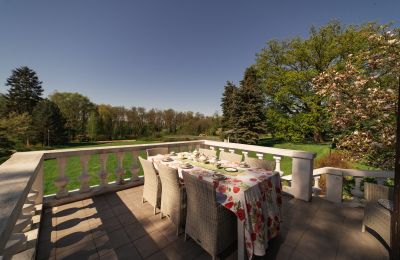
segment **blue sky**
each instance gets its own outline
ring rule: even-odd
[[[34,69],[42,80],[46,95],[54,91],[79,92],[89,97],[93,102],[115,105],[172,108],[182,111],[189,110],[211,114],[220,109],[220,99],[226,80],[237,82],[242,78],[244,69],[254,62],[255,55],[265,44],[266,40],[291,38],[297,36],[306,37],[311,25],[321,26],[334,19],[338,19],[345,24],[358,24],[371,21],[382,23],[393,22],[398,26],[400,21],[400,0],[323,1],[292,0],[271,1],[263,0],[244,1],[226,0],[211,1],[185,0],[107,1],[99,0],[37,1],[0,0],[0,92],[6,92],[4,84],[12,69],[19,66],[26,65]]]

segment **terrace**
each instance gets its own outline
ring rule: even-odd
[[[201,148],[228,150],[233,153],[240,153],[245,156],[254,155],[262,159],[271,154],[276,162],[276,171],[281,171],[280,162],[283,157],[292,157],[292,174],[289,179],[292,186],[283,188],[285,192],[282,211],[283,219],[279,236],[270,241],[267,253],[263,258],[272,259],[316,259],[320,258],[339,259],[388,259],[388,251],[370,232],[361,233],[361,223],[364,211],[362,207],[351,207],[341,202],[342,191],[340,184],[344,176],[349,175],[357,177],[370,176],[389,177],[394,176],[392,172],[376,172],[346,170],[327,168],[312,170],[314,154],[298,151],[211,141],[193,141],[140,145],[17,153],[0,167],[0,202],[2,209],[0,216],[0,255],[5,259],[13,258],[38,259],[125,259],[178,259],[190,257],[194,259],[207,259],[211,257],[192,240],[184,241],[183,235],[176,236],[175,229],[167,218],[160,219],[159,214],[153,216],[153,208],[147,203],[141,203],[143,179],[137,158],[146,148],[165,147],[175,151],[185,151]],[[57,159],[58,176],[54,183],[57,188],[57,193],[44,196],[43,179],[46,174],[43,160]],[[67,190],[70,180],[67,175],[68,157],[79,156],[83,173],[79,177],[80,188],[76,190]],[[327,194],[325,198],[312,196],[313,186],[312,178],[317,178],[322,174],[327,174]],[[99,185],[89,186],[90,176],[88,170],[89,160],[95,155],[99,155]],[[117,159],[116,181],[109,183],[107,176],[114,173],[106,172],[107,157],[111,154],[115,154]],[[223,252],[220,257],[224,259],[237,259],[238,249],[235,245]],[[124,179],[125,168],[123,162],[125,156],[132,156],[131,165],[129,169],[132,175],[129,179]],[[359,181],[356,181],[356,190],[360,193]]]

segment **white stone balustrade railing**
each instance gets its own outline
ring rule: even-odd
[[[315,177],[325,174],[326,176],[326,199],[333,202],[338,203],[342,203],[343,191],[343,178],[347,176],[354,177],[355,181],[355,188],[351,191],[353,196],[361,198],[363,196],[363,192],[361,189],[361,182],[363,178],[368,177],[372,177],[376,179],[379,184],[383,184],[387,178],[394,178],[394,172],[392,171],[361,170],[349,169],[345,169],[330,167],[325,167],[323,168],[315,169],[313,173]]]
[[[226,148],[231,152],[237,151],[242,153],[246,159],[249,152],[255,152],[258,159],[263,159],[265,154],[269,154],[272,155],[276,162],[276,166],[275,170],[283,174],[283,173],[280,167],[280,163],[283,157],[292,157],[292,185],[288,191],[295,197],[306,201],[310,201],[312,197],[312,185],[311,185],[313,169],[313,161],[316,155],[315,153],[301,151],[259,146],[253,145],[247,145],[234,143],[211,141],[205,140],[203,145],[214,150],[218,149],[223,152]]]
[[[283,156],[292,158],[293,179],[291,193],[297,198],[307,201],[311,201],[311,189],[312,167],[315,154],[307,152],[274,148],[203,140],[198,141],[176,142],[87,148],[41,151],[16,153],[7,161],[0,166],[0,204],[2,208],[0,212],[0,258],[6,259],[19,252],[31,248],[35,249],[36,241],[27,241],[26,232],[38,231],[35,225],[41,222],[37,220],[37,215],[40,211],[42,205],[49,206],[59,205],[91,197],[102,193],[116,191],[143,184],[143,177],[138,176],[140,168],[138,157],[141,151],[152,148],[163,147],[168,147],[170,151],[190,151],[201,147],[228,151],[232,153],[240,152],[246,157],[249,152],[255,152],[259,158],[264,158],[264,154],[272,154],[276,162],[276,170],[280,171],[280,161]],[[55,159],[58,167],[58,175],[54,182],[57,189],[57,193],[43,197],[43,179],[44,171],[43,162],[47,159]],[[68,190],[68,185],[71,181],[72,176],[68,176],[67,171],[68,159],[72,157],[78,157],[81,165],[81,172],[77,179],[81,185],[78,190]],[[88,169],[90,161],[96,158],[91,155],[98,155],[99,170],[97,174],[99,178],[99,185],[89,186],[91,176]],[[131,178],[124,180],[125,170],[123,162],[125,156],[132,156],[132,163],[128,167],[132,174]],[[117,166],[113,173],[107,172],[107,160],[111,154],[117,157]],[[107,177],[114,173],[117,181],[109,183]]]
[[[15,255],[19,258],[24,259],[34,256],[38,235],[43,199],[43,157],[42,153],[16,153],[8,160],[0,166],[0,204],[1,208],[0,213],[0,259],[8,259]],[[21,252],[25,253],[22,257]]]

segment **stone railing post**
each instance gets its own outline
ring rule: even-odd
[[[108,155],[107,153],[104,153],[99,155],[100,166],[100,170],[98,174],[100,181],[100,188],[104,188],[108,183],[108,178],[107,180],[108,175],[107,170],[107,166],[106,168]]]
[[[116,153],[117,163],[117,167],[115,171],[116,177],[116,183],[120,185],[121,184],[123,184],[124,180],[124,174],[123,161],[124,153],[122,152],[118,152]]]
[[[264,158],[264,154],[260,153],[257,153],[256,155],[258,159],[263,160]]]
[[[58,159],[57,157],[57,161],[59,172],[59,176],[54,182],[55,186],[58,188],[58,191],[56,195],[56,198],[62,198],[68,196],[68,191],[66,188],[67,185],[69,180],[68,179],[65,175],[65,171],[67,160],[67,158],[65,157],[59,157]]]
[[[275,171],[280,172],[278,173],[282,176],[283,175],[283,171],[281,169],[281,164],[282,156],[279,156],[275,155],[274,154],[273,159],[275,159],[276,164],[275,167]]]
[[[233,149],[229,149],[229,152],[233,154],[235,153],[235,150]]]
[[[313,159],[299,158],[294,157],[292,161],[292,180],[291,189],[292,195],[296,198],[301,199],[307,201],[311,201],[312,195],[312,187],[311,182],[312,184],[313,168]]]
[[[44,187],[43,185],[44,181],[43,176],[44,178],[44,164],[43,161],[40,167],[36,178],[32,186],[32,192],[36,194],[36,196],[34,202],[36,204],[41,204],[43,203]]]
[[[326,199],[329,201],[336,203],[340,203],[342,202],[343,182],[343,177],[342,173],[338,173],[332,174],[334,173],[329,173],[327,174],[326,175]]]
[[[138,161],[139,151],[135,150],[136,151],[132,151],[132,157],[131,174],[131,181],[135,181],[139,180],[138,174],[139,172],[139,166]]]
[[[80,192],[82,193],[90,191],[89,181],[90,177],[88,173],[88,165],[90,157],[90,155],[82,155],[81,157],[80,155],[80,160],[82,168],[82,172],[80,176],[78,178],[81,184],[80,188]]]

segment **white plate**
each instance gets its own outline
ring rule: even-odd
[[[230,172],[236,172],[239,170],[236,168],[231,167],[227,167],[226,166],[225,171]]]

